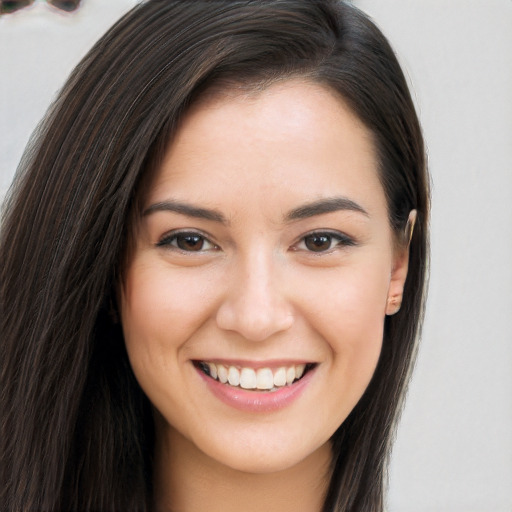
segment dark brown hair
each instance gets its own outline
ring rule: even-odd
[[[142,177],[159,163],[184,111],[205,91],[213,87],[261,87],[289,77],[302,77],[336,91],[372,132],[379,158],[379,173],[388,202],[390,222],[397,235],[404,230],[409,211],[416,208],[418,216],[410,248],[410,263],[401,312],[386,319],[383,349],[374,377],[359,403],[333,436],[333,473],[323,511],[382,512],[385,474],[393,432],[414,358],[423,311],[427,258],[428,187],[421,131],[404,76],[386,39],[367,17],[351,5],[333,0],[233,0],[193,1],[150,0],[134,8],[103,37],[76,68],[33,137],[5,203],[0,246],[0,331],[1,335],[0,402],[0,504],[7,511],[104,510],[143,511],[151,509],[153,423],[149,403],[136,382],[127,359],[120,326],[112,320],[111,309],[140,194]]]

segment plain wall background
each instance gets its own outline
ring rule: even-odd
[[[388,512],[512,512],[512,78],[512,0],[354,0],[355,4],[371,15],[390,40],[409,77],[424,129],[433,183],[431,282],[427,314],[420,354],[393,454],[388,505]],[[5,194],[28,138],[70,71],[91,45],[119,16],[135,4],[137,0],[84,0],[81,9],[73,15],[62,15],[39,0],[33,7],[0,18],[0,198]]]

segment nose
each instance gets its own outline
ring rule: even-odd
[[[293,308],[283,289],[283,279],[271,257],[259,253],[249,258],[231,273],[230,279],[225,296],[217,311],[216,320],[218,327],[224,330],[237,332],[246,339],[252,341],[263,341],[280,332],[286,331],[293,325]]]

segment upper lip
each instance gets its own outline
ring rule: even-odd
[[[284,359],[251,360],[243,359],[228,359],[213,357],[214,358],[195,359],[194,362],[206,362],[228,366],[243,367],[256,369],[261,368],[271,368],[284,367],[303,364],[314,364],[317,362],[310,359],[305,359],[301,358],[293,359],[288,358]]]

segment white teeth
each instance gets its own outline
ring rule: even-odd
[[[272,370],[269,368],[262,368],[257,370],[256,374],[257,384],[257,388],[261,390],[268,390],[273,388],[274,384],[274,380]]]
[[[295,379],[295,367],[293,366],[286,369],[286,378],[287,384],[291,384]]]
[[[278,369],[274,375],[273,379],[274,383],[274,386],[279,387],[285,386],[286,384],[286,367],[282,367]]]
[[[228,382],[228,372],[225,366],[221,365],[217,365],[218,380],[222,383],[224,384]]]
[[[251,368],[243,368],[240,375],[240,387],[247,389],[255,389],[257,384],[257,379],[255,371]]]
[[[234,366],[230,366],[228,370],[228,381],[231,386],[238,386],[240,382],[240,371],[236,368]]]
[[[305,364],[300,364],[295,367],[295,378],[297,379],[301,378],[304,372],[305,368]]]
[[[209,371],[212,378],[217,379],[218,374],[216,365],[212,363],[208,363]]]
[[[202,365],[212,378],[217,380],[224,384],[227,383],[232,386],[239,386],[244,389],[252,390],[256,389],[261,390],[274,391],[278,388],[290,385],[296,380],[301,378],[305,372],[306,364],[300,364],[287,367],[280,367],[273,369],[268,367],[260,368],[256,370],[248,367],[239,368],[235,366],[227,366],[210,362],[203,362]]]

